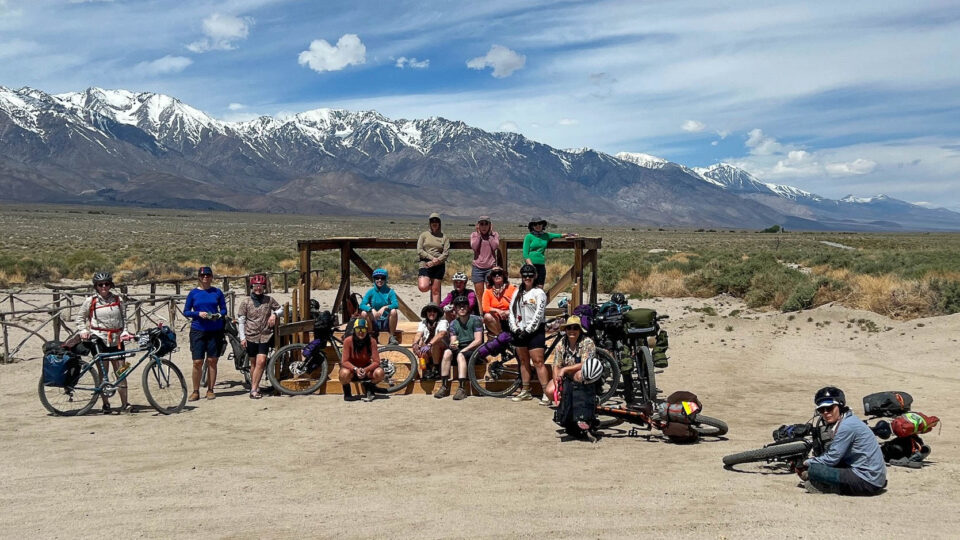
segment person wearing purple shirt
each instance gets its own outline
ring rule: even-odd
[[[204,358],[206,357],[208,375],[206,399],[210,400],[215,399],[214,387],[216,380],[218,359],[224,349],[224,318],[227,314],[225,296],[220,290],[212,286],[213,273],[211,267],[203,266],[198,270],[199,286],[188,293],[183,310],[184,316],[193,319],[190,331],[190,345],[193,362],[193,370],[192,374],[193,390],[189,401],[199,401],[199,388]]]
[[[465,273],[461,272],[457,272],[452,278],[454,288],[439,305],[441,309],[453,303],[455,299],[462,296],[467,297],[469,304],[471,314],[480,315],[478,302],[476,294],[472,291],[468,291],[466,287],[467,277]]]

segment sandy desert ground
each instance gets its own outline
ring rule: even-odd
[[[217,400],[191,403],[179,414],[161,417],[147,405],[137,376],[132,384],[132,401],[141,407],[138,414],[65,418],[48,416],[37,397],[38,359],[0,366],[0,433],[0,486],[0,529],[4,538],[117,538],[404,537],[587,538],[625,537],[682,538],[829,538],[898,537],[956,538],[960,529],[960,442],[952,409],[960,399],[960,315],[904,322],[830,305],[793,315],[747,311],[737,300],[667,299],[636,302],[670,315],[671,364],[657,379],[663,391],[686,389],[699,393],[707,414],[728,421],[731,431],[725,440],[707,440],[693,446],[676,446],[656,437],[632,437],[613,429],[597,444],[564,440],[551,420],[551,412],[535,403],[473,397],[461,402],[421,395],[395,396],[368,403],[342,401],[340,396],[268,397],[258,401],[248,399],[233,368],[222,368]],[[934,450],[924,470],[889,469],[889,490],[879,497],[858,499],[804,493],[796,476],[777,469],[753,467],[739,473],[722,469],[721,456],[767,444],[773,427],[810,419],[813,393],[827,383],[842,387],[859,414],[863,395],[879,390],[906,390],[915,396],[914,409],[943,418],[943,427],[924,437]],[[184,339],[174,360],[187,374],[189,359]],[[402,294],[420,308],[422,295],[401,286]],[[881,331],[871,333],[853,320],[873,320]],[[705,305],[715,307],[718,317],[691,310]],[[333,291],[319,295],[328,304]]]

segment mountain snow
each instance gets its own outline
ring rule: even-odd
[[[621,160],[638,165],[642,167],[653,169],[659,169],[670,163],[665,159],[643,153],[619,152],[614,157]]]

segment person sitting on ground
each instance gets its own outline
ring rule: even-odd
[[[483,343],[483,327],[482,320],[477,316],[470,313],[470,306],[466,297],[460,296],[454,302],[457,317],[450,325],[450,332],[452,336],[450,347],[443,354],[441,377],[441,388],[434,394],[434,398],[442,398],[450,395],[449,382],[453,360],[456,359],[458,370],[458,389],[453,399],[458,400],[465,399],[468,395],[467,365],[470,355]]]
[[[583,383],[581,368],[583,361],[596,356],[596,346],[592,339],[586,335],[579,316],[574,315],[567,318],[560,330],[565,333],[566,339],[562,339],[557,347],[553,369],[553,375],[545,390],[545,396],[552,399],[564,378]]]
[[[377,347],[370,335],[367,319],[363,318],[354,319],[353,328],[353,333],[344,340],[342,346],[342,357],[338,377],[343,389],[344,400],[350,402],[353,398],[350,384],[353,380],[360,382],[366,394],[362,399],[366,402],[374,401],[375,395],[374,385],[382,381],[384,377],[384,372],[380,365],[380,359]]]
[[[76,328],[82,340],[94,339],[96,353],[110,353],[124,350],[123,342],[132,336],[125,328],[126,312],[123,300],[112,292],[113,282],[111,272],[96,272],[91,279],[96,293],[84,299],[75,319]],[[127,381],[120,382],[118,392],[120,396],[122,413],[133,412],[133,408],[128,401]],[[124,360],[119,357],[104,362],[108,370],[111,364],[116,377],[120,376]],[[101,393],[104,414],[110,414],[112,410],[106,393]],[[105,379],[106,373],[100,372],[101,379]]]
[[[500,234],[494,230],[489,216],[483,215],[478,218],[475,230],[470,237],[470,244],[474,254],[471,277],[477,298],[482,298],[488,273],[498,264]]]
[[[199,286],[189,292],[185,301],[183,312],[184,316],[192,319],[190,334],[190,346],[193,362],[192,381],[194,389],[188,401],[199,401],[199,388],[204,360],[205,356],[208,370],[206,399],[210,400],[215,399],[214,387],[216,382],[218,359],[225,349],[224,318],[227,314],[225,296],[221,290],[212,286],[213,272],[209,266],[203,266],[198,269]]]
[[[537,274],[535,281],[535,286],[542,288],[546,279],[545,252],[551,240],[562,237],[573,238],[578,236],[574,233],[563,234],[546,232],[547,221],[539,217],[533,217],[528,224],[529,233],[525,236],[523,246],[523,257],[526,263],[535,267]]]
[[[446,271],[445,262],[449,256],[450,246],[450,241],[442,232],[440,215],[436,212],[429,215],[429,230],[422,233],[418,238],[417,249],[419,260],[418,287],[421,292],[430,292],[430,301],[439,304],[441,296],[441,285]]]
[[[382,268],[378,268],[372,273],[373,285],[365,294],[360,304],[361,316],[366,318],[370,323],[369,327],[377,332],[388,330],[390,335],[388,343],[392,345],[398,345],[395,335],[398,322],[398,314],[397,309],[399,305],[396,292],[387,285],[388,277],[388,271]]]
[[[439,376],[442,356],[449,340],[448,321],[444,318],[441,308],[435,304],[429,302],[421,311],[421,318],[414,341],[412,345],[412,350],[418,357],[426,359],[426,363],[420,377],[425,380],[436,380]]]
[[[493,267],[487,275],[488,285],[483,294],[482,303],[483,318],[486,328],[494,335],[499,335],[504,329],[509,316],[510,306],[517,288],[509,283],[506,272],[500,267]]]
[[[269,350],[273,343],[277,319],[282,312],[282,308],[277,300],[266,294],[267,278],[265,274],[258,274],[250,277],[251,295],[242,301],[237,311],[238,336],[251,361],[251,389],[249,394],[251,399],[260,399],[262,396],[259,389]]]
[[[843,495],[875,495],[881,493],[886,486],[886,466],[879,443],[869,426],[858,418],[847,406],[844,393],[837,387],[823,387],[815,395],[816,410],[823,420],[834,432],[832,440],[824,454],[806,460],[798,472],[807,490],[814,493],[835,493]]]
[[[480,314],[479,306],[475,292],[467,289],[467,277],[465,273],[461,272],[457,272],[452,276],[453,289],[444,299],[440,304],[441,309],[442,308],[453,303],[454,299],[464,295],[468,300],[471,314],[478,315]]]
[[[542,289],[535,286],[537,271],[532,265],[527,264],[521,267],[520,272],[522,281],[515,294],[509,312],[509,327],[514,336],[513,340],[520,366],[522,385],[521,393],[511,399],[516,402],[532,399],[531,389],[531,361],[536,371],[542,388],[546,388],[550,378],[545,363],[545,313],[548,295]],[[540,403],[547,406],[551,401],[545,394]]]

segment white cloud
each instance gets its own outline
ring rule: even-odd
[[[519,126],[515,123],[511,121],[505,121],[499,125],[497,130],[503,132],[512,132],[516,133],[520,131]]]
[[[301,52],[298,57],[298,64],[308,66],[315,71],[320,72],[341,70],[350,65],[358,65],[366,63],[366,49],[364,45],[356,34],[345,34],[340,38],[335,46],[330,45],[327,41],[321,39],[312,41],[308,50]]]
[[[764,135],[761,129],[755,128],[748,133],[748,138],[745,144],[750,150],[750,154],[757,155],[768,155],[782,152],[783,146],[772,137]]]
[[[826,172],[834,176],[846,176],[863,175],[872,172],[877,166],[876,162],[868,159],[858,158],[850,162],[828,163],[825,167]]]
[[[579,121],[575,119],[565,118],[563,118],[558,121],[558,125],[563,126],[571,126],[578,125]]]
[[[231,111],[238,111],[246,108],[246,106],[242,104],[238,103],[230,103],[227,108]]]
[[[249,34],[249,30],[255,20],[249,17],[239,17],[215,13],[204,19],[202,25],[206,38],[187,45],[188,50],[197,53],[201,53],[213,50],[231,50],[236,48],[235,41],[246,39]]]
[[[706,125],[704,123],[694,120],[688,120],[680,127],[684,131],[693,133],[705,131]]]
[[[426,59],[419,62],[416,58],[408,58],[402,56],[398,58],[397,57],[395,67],[402,69],[408,67],[416,69],[424,69],[429,67],[430,60]]]
[[[188,57],[166,55],[155,60],[140,62],[133,67],[133,72],[139,75],[148,77],[171,74],[181,72],[194,62]]]
[[[492,75],[496,78],[505,78],[525,66],[526,59],[525,55],[521,55],[511,49],[498,45],[493,45],[485,56],[477,57],[468,61],[466,65],[472,69],[480,70],[490,67],[494,69]]]
[[[730,133],[730,131],[728,130],[717,130],[716,132],[717,136],[719,136],[721,140],[725,139]]]

